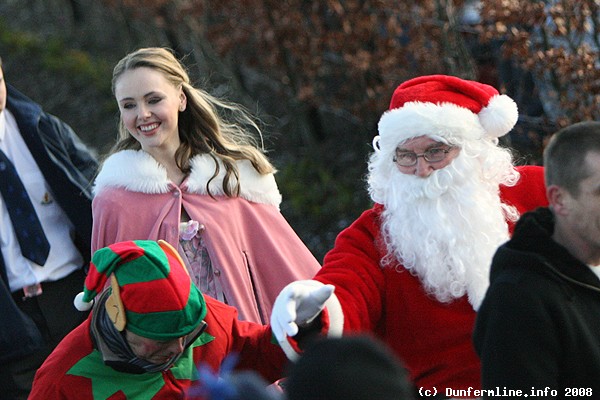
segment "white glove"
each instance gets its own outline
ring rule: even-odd
[[[298,327],[309,323],[317,317],[323,309],[326,301],[330,298],[334,290],[334,285],[324,285],[323,283],[313,280],[301,280],[288,284],[280,293],[274,303],[271,318],[271,328],[273,333],[279,342],[285,341],[286,336],[295,336],[298,332]]]

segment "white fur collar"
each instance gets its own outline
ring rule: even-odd
[[[142,150],[124,150],[107,157],[95,181],[93,191],[95,195],[107,187],[121,187],[130,191],[148,193],[165,193],[169,191],[170,180],[168,179],[166,169],[161,165],[150,155]],[[240,178],[240,197],[253,202],[268,204],[278,207],[281,202],[281,195],[278,189],[273,174],[261,175],[255,170],[248,160],[237,161]],[[191,172],[187,182],[188,192],[207,195],[206,184],[214,172],[215,167],[213,159],[208,155],[198,155],[191,159]],[[225,169],[221,164],[219,175],[209,184],[211,195],[225,195],[222,187]]]

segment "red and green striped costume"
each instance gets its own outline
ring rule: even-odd
[[[271,342],[271,329],[267,326],[237,320],[237,310],[206,296],[207,314],[205,318],[207,329],[171,368],[165,372],[138,374],[122,373],[104,365],[101,354],[93,348],[90,332],[90,318],[68,335],[48,358],[37,373],[29,400],[77,399],[111,400],[124,399],[184,399],[186,390],[197,378],[196,365],[202,362],[217,370],[225,357],[232,352],[239,353],[240,357],[238,368],[257,370],[267,381],[273,381],[281,377],[286,358],[280,348]]]

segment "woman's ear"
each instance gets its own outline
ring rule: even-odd
[[[183,88],[180,88],[180,102],[179,111],[181,112],[185,111],[185,110],[187,106],[187,98],[183,90]]]

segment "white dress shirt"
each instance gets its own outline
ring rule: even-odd
[[[30,198],[51,247],[46,264],[42,267],[25,258],[22,254],[4,201],[0,193],[0,249],[5,262],[6,270],[11,291],[13,292],[34,284],[61,279],[83,265],[83,258],[71,239],[74,233],[74,227],[60,206],[54,201],[54,197],[38,166],[19,132],[15,117],[5,108],[0,114],[0,148],[13,163]]]

